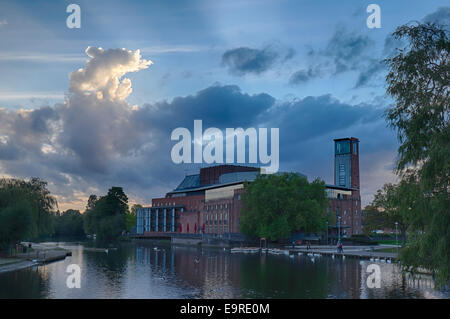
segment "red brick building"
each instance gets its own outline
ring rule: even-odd
[[[185,176],[179,186],[162,198],[156,198],[152,200],[152,206],[140,209],[137,213],[137,234],[143,234],[147,232],[171,232],[191,234],[239,234],[241,203],[240,199],[245,182],[254,180],[260,172],[259,168],[254,167],[231,165],[220,165],[200,169],[199,174]],[[343,235],[361,234],[361,204],[359,186],[359,139],[353,138],[335,139],[335,168],[334,185],[327,185],[327,194],[330,199],[329,213],[336,213],[337,225],[329,225],[331,234],[336,234],[339,229]]]

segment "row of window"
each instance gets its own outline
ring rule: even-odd
[[[226,203],[224,204],[207,205],[203,208],[207,211],[218,210],[226,209],[230,207],[231,206]]]
[[[227,225],[228,215],[228,213],[223,214],[219,214],[215,213],[217,214],[206,214],[205,217],[205,225],[221,225],[223,222],[223,225]]]

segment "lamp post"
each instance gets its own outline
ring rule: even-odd
[[[340,242],[340,222],[341,218],[342,217],[338,216],[338,242]]]
[[[326,245],[328,245],[328,221],[326,221]]]
[[[395,222],[396,230],[396,244],[397,256],[398,254],[398,222]]]

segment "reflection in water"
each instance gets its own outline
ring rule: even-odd
[[[394,264],[380,264],[381,274],[381,289],[367,289],[367,266],[371,262],[354,259],[343,260],[338,258],[297,256],[291,257],[254,254],[231,254],[226,250],[184,246],[172,246],[158,242],[145,241],[121,245],[117,250],[109,250],[108,253],[83,250],[83,246],[78,244],[60,244],[72,251],[72,256],[63,261],[9,273],[0,274],[0,298],[448,298],[448,294],[444,294],[434,289],[431,278],[412,278],[407,274],[402,274]],[[68,265],[75,263],[81,267],[81,289],[69,289],[66,285],[67,276],[66,269]]]

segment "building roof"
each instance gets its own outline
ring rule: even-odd
[[[255,171],[248,172],[237,172],[222,174],[219,178],[219,183],[207,185],[200,185],[200,174],[186,176],[177,188],[167,194],[174,194],[178,193],[199,191],[209,189],[227,186],[246,182],[247,181],[253,181],[257,176],[260,173]]]
[[[174,191],[183,190],[185,190],[199,187],[200,185],[200,174],[196,174],[192,175],[187,175]]]
[[[256,179],[257,175],[259,175],[259,172],[255,171],[251,171],[247,172],[237,172],[222,174],[219,178],[219,184],[228,183],[238,182],[243,181],[252,181]]]

